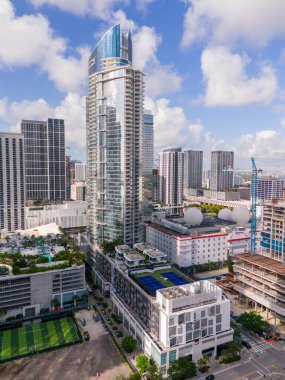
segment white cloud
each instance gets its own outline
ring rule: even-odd
[[[159,96],[177,92],[181,89],[182,82],[182,78],[174,69],[171,65],[161,64],[157,56],[158,45],[162,42],[162,36],[156,33],[155,29],[147,26],[140,27],[142,28],[137,28],[133,36],[133,55],[134,67],[135,67],[145,72],[146,76],[145,78],[146,82],[146,94],[153,97],[157,97]]]
[[[116,5],[128,4],[130,2],[127,0],[29,0],[31,4],[38,8],[45,6],[51,6],[56,7],[63,11],[72,13],[81,16],[93,16],[104,20],[108,20],[112,11]]]
[[[157,1],[158,0],[136,0],[137,6],[137,8],[139,11],[146,12],[147,8],[153,3]]]
[[[284,0],[247,0],[188,0],[189,6],[184,19],[184,31],[182,41],[182,46],[185,47],[195,42],[204,41],[216,44],[228,44],[241,39],[248,43],[259,45],[264,45],[272,38],[285,35],[285,25],[284,20],[285,8],[285,4]]]
[[[271,102],[278,92],[278,86],[276,77],[272,68],[268,64],[261,67],[259,76],[255,77],[249,77],[246,72],[246,68],[250,61],[248,57],[231,53],[229,49],[220,46],[218,47],[206,48],[203,52],[201,58],[201,67],[206,87],[206,91],[204,101],[207,106],[238,106],[253,103],[267,103]]]
[[[59,90],[66,91],[74,91],[80,89],[84,85],[87,74],[87,59],[90,51],[85,47],[77,49],[77,58],[73,56],[66,56],[67,47],[67,41],[60,37],[56,36],[49,24],[49,20],[40,14],[34,15],[25,15],[18,17],[15,14],[12,4],[9,0],[1,0],[0,15],[0,68],[13,68],[19,66],[25,66],[36,65],[44,72],[46,72],[49,78],[54,81]]]
[[[128,19],[124,11],[120,9],[112,13],[112,23],[113,25],[120,24],[122,30],[127,30],[133,31],[136,27],[136,25],[134,21],[130,19]]]
[[[240,159],[254,157],[260,157],[263,159],[284,159],[285,147],[285,137],[283,131],[271,130],[262,130],[252,134],[245,134],[240,137],[237,141],[236,146],[237,157]]]
[[[13,102],[9,104],[6,98],[0,100],[0,119],[10,125],[11,130],[20,131],[20,122],[22,119],[45,120],[50,117],[65,119],[66,137],[66,145],[76,149],[84,148],[86,144],[85,133],[85,98],[80,96],[76,93],[68,93],[59,105],[55,107],[53,107],[45,100],[41,98],[34,100],[27,100],[25,99],[20,102]]]

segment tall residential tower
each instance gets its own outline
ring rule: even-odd
[[[105,240],[112,240],[116,238],[122,238],[126,243],[131,245],[142,240],[143,235],[142,212],[142,165],[143,101],[144,84],[142,72],[133,68],[132,63],[132,42],[130,33],[121,32],[120,25],[116,25],[106,32],[93,51],[89,59],[89,93],[87,99],[87,193],[88,215],[88,234],[92,245],[99,244]]]
[[[189,151],[184,151],[184,187],[187,188],[192,188],[197,189],[202,187],[202,183],[203,161],[203,152],[201,151],[187,150]]]
[[[4,133],[0,132],[0,231],[5,230],[11,232],[20,229],[25,229],[25,185],[24,152],[24,137],[22,134],[12,133]]]
[[[55,201],[56,200],[66,200],[66,167],[65,144],[65,131],[64,120],[60,119],[49,119],[45,121],[23,120],[21,124],[21,131],[24,136],[25,144],[25,164],[26,192],[27,200],[36,200],[43,199]]]
[[[234,156],[234,152],[230,151],[212,151],[211,154],[211,173],[210,186],[210,190],[216,191],[220,191],[229,190],[233,188],[233,174]]]
[[[170,210],[170,214],[182,214],[183,204],[183,177],[184,159],[184,155],[180,147],[175,149],[166,149],[159,153],[159,197],[161,202],[167,206]]]

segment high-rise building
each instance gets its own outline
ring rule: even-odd
[[[142,240],[143,233],[142,214],[142,145],[143,123],[143,94],[144,88],[143,73],[132,66],[132,42],[130,33],[121,32],[120,25],[116,25],[106,32],[93,51],[89,59],[89,94],[86,101],[87,144],[87,191],[88,213],[88,232],[91,244],[97,244],[105,240],[112,240],[116,238],[122,238],[126,243],[131,245]]]
[[[233,176],[234,156],[234,152],[230,151],[212,151],[211,154],[211,171],[210,190],[217,191],[221,191],[228,190],[233,188]]]
[[[60,119],[49,119],[46,121],[23,120],[21,124],[21,131],[24,136],[25,144],[25,168],[26,190],[27,200],[36,200],[40,199],[55,200],[66,200],[66,167],[65,144],[65,131],[64,120]]]
[[[71,163],[70,156],[66,156],[66,199],[69,200],[71,199]]]
[[[159,153],[159,192],[160,202],[164,204],[169,208],[170,215],[178,214],[182,214],[183,202],[183,179],[184,159],[184,155],[180,147],[175,149],[166,149]]]
[[[24,145],[24,137],[22,134],[12,133],[0,133],[0,230],[6,230],[10,232],[20,229],[25,229],[25,178]]]
[[[82,163],[75,163],[75,181],[85,182],[86,180],[86,164]]]
[[[202,182],[202,187],[209,189],[210,187],[211,171],[209,170],[205,170],[203,171]]]
[[[75,165],[78,163],[83,163],[79,160],[71,160],[70,169],[70,181],[71,185],[74,184],[75,180]]]
[[[285,180],[281,179],[270,177],[260,177],[259,179],[258,177],[257,188],[257,197],[259,200],[263,200],[270,201],[270,200],[282,198],[283,195],[284,181]]]
[[[142,149],[143,153],[142,166],[142,174],[144,178],[152,179],[153,162],[154,150],[154,133],[153,116],[150,111],[145,111],[144,115],[143,116],[143,137],[142,142],[143,140]]]
[[[142,147],[142,159],[143,193],[143,208],[144,220],[149,220],[152,212],[152,206],[153,178],[152,179],[153,170],[154,143],[153,116],[149,110],[144,112],[143,119],[143,124]]]
[[[152,198],[153,202],[159,202],[159,169],[160,168],[157,167],[153,168],[153,177],[152,175],[153,187]]]
[[[184,151],[184,187],[186,188],[190,188],[197,189],[202,187],[202,183],[203,161],[203,152],[201,151],[187,150],[189,151]]]

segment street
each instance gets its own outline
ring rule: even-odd
[[[266,378],[272,373],[279,373],[278,379],[285,379],[285,346],[277,349],[270,343],[252,333],[244,328],[240,328],[242,339],[247,341],[251,346],[250,350],[243,348],[242,352],[245,357],[238,362],[231,365],[227,365],[223,368],[213,372],[216,380],[239,380],[243,379],[254,380]],[[205,379],[206,375],[198,377],[200,379]]]

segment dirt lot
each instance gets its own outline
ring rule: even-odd
[[[90,380],[97,379],[97,372],[100,372],[99,380],[113,380],[119,375],[129,376],[130,370],[123,362],[108,333],[106,333],[100,322],[94,322],[90,316],[84,312],[84,317],[87,321],[88,330],[97,331],[91,337],[90,341],[82,344],[41,354],[40,355],[11,362],[0,366],[0,376],[1,380],[76,380]]]

